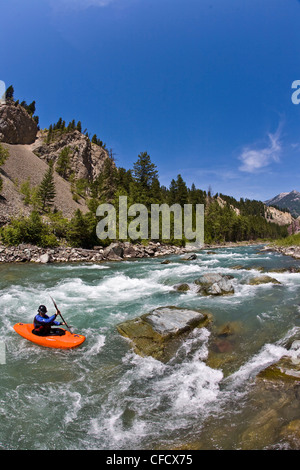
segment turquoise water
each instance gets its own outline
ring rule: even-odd
[[[259,246],[217,249],[215,254],[198,252],[196,261],[182,261],[178,255],[169,257],[171,264],[163,265],[160,258],[96,264],[0,265],[0,320],[1,344],[6,347],[5,364],[0,364],[0,449],[168,449],[197,441],[204,448],[234,449],[242,447],[242,436],[248,422],[255,416],[260,397],[253,396],[254,378],[259,371],[287,353],[285,344],[292,339],[300,339],[300,273],[271,273],[282,285],[249,286],[244,282],[261,273],[253,269],[233,270],[235,264],[250,268],[261,266],[266,270],[300,265],[292,258],[269,252],[260,253]],[[201,309],[212,313],[215,329],[227,322],[237,322],[242,328],[236,342],[233,359],[227,367],[212,368],[206,364],[211,336],[210,329],[195,330],[183,344],[176,357],[165,365],[151,358],[141,358],[133,353],[127,340],[120,336],[115,328],[118,323],[150,311],[154,308],[169,305]],[[84,344],[77,349],[65,351],[39,347],[18,336],[12,328],[16,322],[32,322],[39,304],[46,304],[49,311],[55,313],[49,295],[54,297],[66,321],[87,338]],[[172,287],[179,282],[191,282],[205,272],[216,272],[234,275],[235,295],[225,297],[203,297],[194,292],[178,293]],[[284,416],[278,415],[281,423],[300,418],[299,407],[291,405],[291,409],[284,408]],[[275,448],[285,445],[274,432],[258,446],[262,448]],[[270,396],[270,403],[278,398]]]

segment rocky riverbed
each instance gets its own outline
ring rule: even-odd
[[[293,257],[295,259],[300,259],[300,246],[295,245],[289,246],[266,245],[261,251],[274,251],[280,253],[284,255]]]
[[[29,244],[22,244],[15,246],[7,246],[0,244],[0,263],[9,263],[30,262],[46,264],[48,263],[81,262],[120,261],[133,258],[146,258],[173,255],[183,255],[183,260],[190,261],[196,259],[196,254],[194,253],[195,247],[191,246],[182,247],[151,241],[146,245],[139,243],[134,244],[129,242],[112,242],[108,247],[97,246],[92,249],[77,248],[66,246],[61,246],[53,248],[43,248]],[[233,243],[213,245],[203,245],[202,250],[221,248],[225,246],[231,247],[251,245],[251,242],[241,242]],[[208,252],[213,255],[214,251]]]
[[[142,244],[132,244],[128,242],[111,243],[108,247],[99,246],[92,249],[75,248],[69,247],[43,248],[28,244],[23,244],[11,247],[0,245],[0,263],[32,262],[45,264],[49,263],[76,262],[90,262],[113,261],[120,261],[133,258],[146,258],[170,255],[175,254],[183,254],[187,253],[188,249],[171,245],[167,245],[159,243],[151,242],[146,246]]]

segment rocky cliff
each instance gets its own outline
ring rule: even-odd
[[[7,103],[0,106],[0,141],[11,144],[30,144],[35,141],[38,130],[37,124],[22,106],[13,102],[7,101]]]
[[[67,178],[73,172],[76,179],[84,178],[93,181],[102,171],[105,160],[109,157],[107,151],[101,147],[92,143],[88,137],[77,130],[73,130],[68,132],[58,132],[50,139],[48,139],[48,130],[43,130],[38,132],[36,140],[31,146],[31,150],[40,158],[48,162],[52,159],[56,164],[63,149],[69,148],[70,167],[66,174]]]
[[[275,223],[279,225],[290,225],[294,223],[294,219],[290,213],[281,211],[279,209],[272,207],[265,206],[265,219],[269,221]]]

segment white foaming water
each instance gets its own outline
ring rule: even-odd
[[[150,278],[159,279],[170,278],[168,277],[180,278],[185,275],[198,274],[202,272],[204,267],[200,265],[195,263],[196,264],[177,264],[173,263],[175,264],[169,265],[164,269],[156,270],[149,273],[150,277]]]
[[[279,345],[270,344],[266,344],[258,354],[253,357],[236,372],[231,375],[226,381],[230,388],[234,388],[238,387],[250,379],[255,377],[259,372],[267,367],[272,364],[276,362],[283,356],[289,354],[287,350],[283,347]]]
[[[106,438],[110,443],[110,448],[117,446],[126,446],[129,442],[138,445],[146,436],[154,438],[168,429],[171,433],[175,428],[179,429],[188,426],[195,417],[203,422],[208,415],[214,410],[218,410],[220,405],[218,401],[220,391],[219,385],[223,378],[222,372],[208,367],[203,361],[207,355],[207,343],[210,333],[205,328],[193,332],[182,346],[177,356],[181,356],[185,359],[181,362],[175,359],[166,365],[150,357],[143,358],[131,352],[126,355],[123,360],[128,369],[119,382],[117,388],[113,390],[102,407],[103,409],[101,415],[92,419],[89,433],[95,436],[106,434]],[[130,422],[126,421],[129,415]]]
[[[69,264],[68,267],[68,271],[85,270],[100,270],[109,269],[110,267],[109,265],[99,264],[83,264],[79,263],[81,264]],[[54,268],[56,270],[66,270],[66,266],[63,264],[61,265],[55,265]]]
[[[93,357],[98,355],[103,348],[105,344],[106,340],[106,338],[105,334],[102,334],[98,332],[92,331],[92,329],[88,329],[84,331],[85,335],[86,336],[91,338],[91,339],[89,343],[89,349],[85,351],[84,356],[84,360],[89,360]]]
[[[146,279],[132,278],[123,274],[115,274],[114,276],[104,278],[96,284],[92,285],[83,282],[80,278],[67,281],[64,282],[56,288],[57,298],[62,300],[67,299],[74,302],[90,300],[95,300],[100,301],[103,303],[115,304],[121,301],[125,301],[137,299],[143,296],[147,296],[151,295],[158,290],[163,291],[167,291],[169,288],[158,283],[153,280]]]

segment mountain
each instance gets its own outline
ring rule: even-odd
[[[292,215],[292,216],[296,218],[300,216],[300,192],[294,190],[290,192],[284,192],[279,194],[273,198],[264,202],[268,206],[275,206],[281,209],[289,209],[289,210]]]

